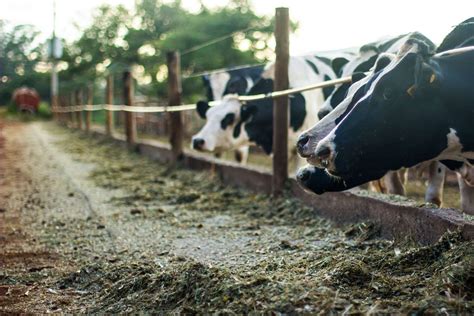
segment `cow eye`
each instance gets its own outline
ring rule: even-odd
[[[383,96],[384,100],[390,100],[393,96],[393,90],[390,88],[386,88],[383,93]]]

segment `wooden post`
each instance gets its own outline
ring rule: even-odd
[[[69,118],[71,127],[73,127],[77,125],[76,121],[75,123],[76,117],[76,113],[74,112],[69,112]],[[69,106],[71,107],[75,105],[76,105],[75,94],[76,93],[72,92],[70,94],[69,102]]]
[[[273,110],[273,165],[272,192],[275,197],[281,195],[284,189],[285,183],[288,178],[288,137],[289,115],[289,100],[287,95],[274,99]],[[278,91],[288,89],[289,85],[288,73],[289,57],[289,12],[288,8],[281,8],[276,8],[276,23],[275,28],[276,50],[275,72],[274,87],[274,91]]]
[[[93,103],[93,84],[92,84],[88,86],[87,100],[87,104],[90,105],[94,104]],[[87,111],[85,112],[86,116],[86,132],[90,132],[91,126],[91,121],[92,113],[91,111]]]
[[[113,75],[109,75],[107,78],[106,89],[106,104],[113,104]],[[113,111],[107,111],[106,109],[106,132],[108,136],[112,135],[113,131]]]
[[[173,51],[167,53],[168,81],[168,98],[169,106],[172,106],[181,104],[181,96],[182,88],[181,84],[180,61],[180,57],[179,52]],[[182,116],[182,112],[169,112],[168,115],[170,130],[169,138],[173,154],[175,161],[183,159],[183,145],[184,129]]]
[[[83,123],[83,115],[82,111],[78,111],[74,113],[76,113],[77,125],[78,130],[79,129],[82,129]],[[75,104],[78,105],[83,105],[83,93],[82,89],[78,89],[77,91],[76,89],[76,100]]]
[[[125,112],[125,131],[127,143],[131,145],[135,144],[136,140],[136,129],[135,114],[131,112]],[[133,96],[134,92],[133,85],[133,79],[130,71],[128,70],[123,73],[123,89],[125,104],[129,106],[133,106]]]

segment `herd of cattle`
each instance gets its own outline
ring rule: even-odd
[[[361,46],[359,50],[289,58],[289,86],[294,88],[347,76],[352,76],[352,82],[329,88],[306,91],[290,95],[290,116],[289,139],[298,168],[296,178],[304,188],[317,194],[346,190],[371,181],[382,181],[388,193],[404,194],[404,175],[400,169],[423,165],[429,168],[428,187],[425,198],[429,202],[441,205],[446,167],[457,172],[462,210],[470,213],[474,212],[474,97],[474,18],[470,18],[454,28],[438,47],[422,34],[416,32]],[[212,107],[205,100],[197,103],[197,113],[207,121],[202,129],[192,138],[192,149],[219,153],[226,150],[235,150],[238,162],[246,163],[249,145],[258,145],[268,154],[272,154],[273,120],[273,100],[267,99],[242,103],[236,96],[268,93],[273,91],[274,63],[268,65],[211,74],[204,79],[208,89],[208,101],[220,100],[219,104]],[[305,158],[310,165],[303,166]]]

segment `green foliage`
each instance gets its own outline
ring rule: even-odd
[[[104,77],[109,74],[115,74],[115,91],[121,91],[121,73],[126,69],[131,69],[137,81],[136,94],[163,98],[166,94],[166,52],[178,49],[182,53],[181,64],[183,75],[203,71],[246,64],[263,63],[271,54],[268,44],[273,32],[273,21],[270,17],[259,16],[252,10],[249,0],[228,0],[225,6],[209,8],[202,4],[200,10],[191,12],[183,6],[180,0],[170,2],[162,0],[137,0],[133,11],[123,6],[102,5],[95,10],[91,24],[82,30],[82,36],[74,42],[63,41],[64,51],[59,74],[60,94],[68,95],[78,89],[83,89],[93,84],[96,97],[104,94]],[[0,19],[0,78],[5,75],[10,79],[6,82],[0,81],[0,105],[8,102],[14,89],[24,85],[36,88],[44,101],[49,99],[50,73],[37,72],[38,65],[45,67],[45,43],[38,43],[38,31],[31,26],[23,25],[15,26],[6,30],[5,24]],[[194,100],[203,96],[203,87],[200,78],[183,80],[185,101]],[[121,103],[121,94],[117,92],[118,98],[117,102]]]
[[[32,25],[19,25],[13,26],[7,25],[5,21],[0,20],[0,104],[5,104],[10,102],[13,91],[22,86],[26,86],[35,88],[43,99],[49,99],[49,75],[45,73],[36,72],[36,65],[41,62],[44,45],[38,42],[38,37],[39,33]]]
[[[199,12],[191,12],[184,8],[179,0],[170,3],[159,0],[137,0],[134,12],[129,12],[122,6],[104,5],[97,9],[92,22],[83,32],[82,37],[72,44],[66,44],[64,60],[69,64],[68,69],[60,74],[63,82],[74,82],[76,88],[108,73],[121,73],[125,68],[140,69],[138,73],[134,71],[138,82],[137,93],[165,96],[166,92],[166,52],[173,50],[184,52],[195,46],[235,33],[231,36],[201,49],[182,55],[182,73],[187,74],[199,71],[252,63],[264,62],[269,54],[268,43],[273,31],[271,18],[258,16],[253,12],[248,0],[230,0],[226,6],[211,9],[202,4]],[[189,96],[202,95],[202,82],[198,79],[183,82],[184,93]],[[74,87],[64,84],[60,87],[63,91],[72,90]]]

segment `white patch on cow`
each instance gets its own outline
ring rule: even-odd
[[[438,160],[446,160],[444,159],[451,160],[462,161],[469,165],[471,164],[466,160],[474,158],[474,152],[462,152],[463,147],[462,143],[461,143],[456,130],[450,127],[450,131],[447,135],[447,143],[446,148],[435,158]]]
[[[204,144],[202,149],[206,151],[220,151],[234,149],[238,148],[243,145],[247,145],[249,141],[248,138],[247,133],[242,129],[238,138],[234,138],[233,134],[235,123],[229,126],[224,130],[221,126],[221,122],[227,114],[233,113],[235,117],[235,122],[239,122],[240,114],[241,102],[237,99],[238,95],[225,95],[220,104],[214,106],[208,109],[206,113],[206,122],[203,128],[198,133],[193,136],[193,139],[204,139]]]
[[[246,75],[245,79],[247,83],[247,87],[245,93],[248,93],[250,89],[251,89],[254,84],[254,83],[251,77],[247,76]]]
[[[219,72],[217,73],[212,73],[209,77],[210,84],[212,91],[214,100],[221,100],[223,97],[225,89],[227,84],[230,79],[230,74],[227,72]]]

